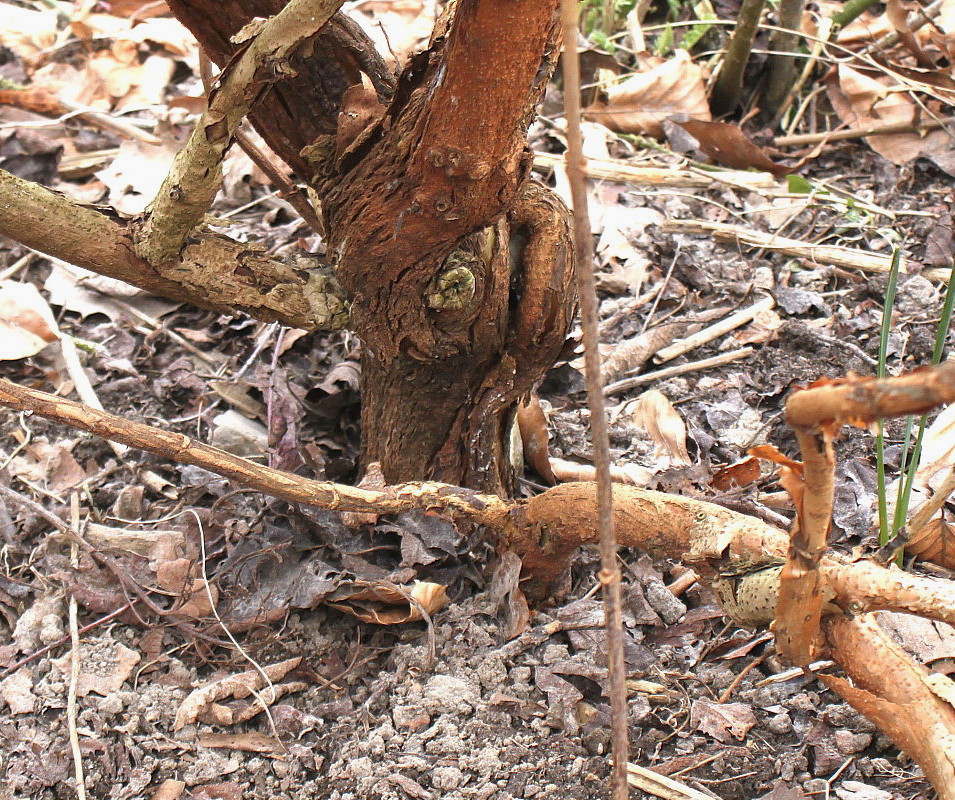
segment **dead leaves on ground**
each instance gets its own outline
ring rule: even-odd
[[[302,663],[302,657],[295,657],[278,663],[228,676],[193,691],[181,704],[176,714],[174,727],[176,731],[201,719],[211,724],[230,725],[249,720],[260,713],[282,696],[305,689],[309,685],[308,681],[294,679],[281,683],[289,674]],[[229,704],[220,703],[223,699],[237,701]]]
[[[707,120],[711,118],[706,93],[704,68],[694,64],[686,50],[678,50],[670,60],[648,55],[643,60],[642,69],[618,82],[614,81],[603,86],[599,99],[584,112],[585,118],[598,122],[617,132],[643,134],[663,138],[663,121],[675,116],[686,119]]]

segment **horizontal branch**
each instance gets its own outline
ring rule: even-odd
[[[299,269],[267,256],[264,251],[211,232],[192,237],[179,262],[161,273],[136,254],[131,222],[110,212],[85,205],[0,169],[0,234],[42,253],[171,299],[191,303],[225,314],[245,313],[264,321],[276,321],[305,330],[342,328],[348,322],[347,307],[337,285],[320,272]]]
[[[501,544],[521,554],[528,581],[523,585],[529,596],[546,598],[578,547],[596,542],[596,485],[586,482],[561,484],[527,500],[513,501],[438,482],[408,483],[372,490],[305,478],[246,460],[174,432],[165,431],[78,403],[0,379],[0,405],[31,413],[181,463],[195,465],[280,499],[345,512],[384,514],[426,509],[453,519],[488,526]],[[650,554],[688,562],[719,590],[724,609],[743,625],[765,625],[772,621],[779,587],[779,570],[788,549],[788,534],[759,520],[712,503],[628,486],[614,485],[614,523],[621,546],[640,548]],[[952,582],[911,575],[866,561],[849,562],[826,554],[819,565],[839,607],[850,611],[895,610],[955,623],[955,586]],[[753,582],[764,584],[752,591]]]
[[[940,365],[918,369],[901,376],[889,378],[859,377],[838,380],[824,379],[806,388],[792,393],[786,401],[786,419],[790,425],[797,428],[821,425],[828,423],[865,425],[882,418],[924,413],[941,405],[955,401],[955,362],[946,362]]]

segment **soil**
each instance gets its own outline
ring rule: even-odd
[[[525,614],[519,602],[514,563],[495,554],[477,530],[458,530],[430,516],[410,514],[349,528],[338,515],[274,502],[201,470],[130,451],[120,457],[104,441],[27,416],[0,411],[0,481],[65,520],[75,493],[82,523],[150,532],[148,549],[121,547],[107,530],[106,562],[80,552],[72,564],[69,543],[36,511],[0,494],[3,555],[0,573],[0,799],[31,800],[75,796],[75,778],[68,737],[69,597],[76,597],[83,644],[75,716],[89,798],[320,798],[324,800],[595,798],[606,796],[609,738],[600,605],[594,596],[596,555],[580,553],[563,596]],[[820,266],[808,260],[719,244],[709,237],[664,234],[655,222],[624,231],[631,249],[650,264],[642,292],[666,281],[658,301],[639,304],[622,258],[605,259],[600,276],[604,343],[610,347],[664,320],[690,322],[707,308],[733,309],[751,301],[756,279],[772,283],[780,325],[764,335],[749,327],[755,352],[742,361],[641,386],[612,399],[614,461],[649,469],[650,485],[787,518],[787,509],[761,505],[778,487],[768,472],[746,490],[718,494],[712,475],[762,441],[798,456],[781,411],[788,390],[821,377],[874,372],[886,276]],[[722,800],[837,796],[846,800],[911,800],[933,796],[920,771],[868,722],[808,674],[788,671],[775,655],[770,634],[733,627],[701,585],[671,592],[681,567],[624,551],[632,761]],[[61,331],[85,343],[84,367],[107,410],[221,445],[314,478],[357,479],[359,343],[347,334],[304,334],[180,306],[152,326],[140,317],[54,303]],[[808,206],[785,231],[793,239],[842,242],[887,253],[894,234],[913,262],[940,267],[931,248],[951,228],[949,179],[926,161],[896,169],[860,142],[831,145],[802,172],[808,179],[828,179],[886,212],[851,217],[824,203]],[[597,206],[682,218],[732,222],[763,202],[734,188],[640,191],[621,183],[594,187]],[[853,429],[839,444],[840,476],[833,545],[845,549],[871,543],[875,476],[873,436]],[[178,727],[181,705],[196,687],[295,657],[302,659],[282,680],[298,687],[249,720],[228,723],[252,701],[228,698]],[[939,287],[914,273],[901,282],[888,361],[892,373],[928,362],[942,301]],[[556,366],[540,390],[551,428],[551,454],[586,463],[589,457],[582,379],[573,361]],[[450,603],[427,621],[375,624],[349,613],[379,605],[355,597],[360,580],[409,585],[416,579],[445,585]],[[623,405],[649,388],[663,393],[685,418],[690,466],[662,467],[654,440],[631,423]],[[55,345],[2,369],[12,380],[69,394],[73,384]],[[236,217],[247,234],[280,249],[302,235],[284,205],[255,206]],[[230,433],[219,416],[230,409],[264,423],[249,433]],[[51,273],[50,262],[37,256],[20,276],[42,289]],[[897,466],[903,431],[897,422],[888,427],[890,467]],[[715,355],[725,346],[719,341],[676,359],[678,364]],[[7,240],[0,251],[0,270],[26,253]],[[523,490],[531,493],[542,480],[529,469]],[[185,561],[178,585],[164,565]],[[215,592],[218,619],[209,612],[206,587]],[[177,558],[160,548],[169,531]],[[217,212],[241,205],[225,195]],[[755,213],[746,224],[773,229]]]

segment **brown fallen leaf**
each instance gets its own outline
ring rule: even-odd
[[[759,461],[753,457],[748,457],[719,469],[714,475],[711,482],[713,487],[719,491],[727,491],[734,488],[740,488],[751,485],[760,478],[761,472]]]
[[[402,587],[386,582],[371,582],[358,580],[347,586],[343,586],[336,590],[326,604],[366,622],[385,625],[395,625],[418,621],[423,618],[420,608],[430,616],[448,604],[446,587],[436,583],[417,581],[410,587]]]
[[[742,703],[717,703],[702,699],[692,701],[690,716],[691,722],[697,729],[723,743],[727,743],[733,738],[742,741],[756,722],[755,714],[749,705]]]
[[[77,687],[77,695],[85,698],[91,691],[105,697],[116,692],[131,675],[134,667],[141,659],[140,654],[107,636],[84,640],[80,648],[80,657],[81,670]],[[71,668],[71,654],[68,653],[52,662],[63,675],[69,676]]]
[[[687,466],[692,463],[689,457],[686,444],[687,429],[683,418],[664,394],[657,390],[648,390],[635,399],[626,403],[617,418],[627,418],[636,427],[646,432],[654,443],[654,469],[661,471],[675,467]]]
[[[851,128],[861,128],[878,125],[913,124],[919,120],[920,109],[906,92],[898,91],[898,87],[887,78],[874,78],[841,63],[826,83],[827,94],[838,117]],[[921,156],[933,158],[941,168],[946,169],[942,156],[951,150],[949,134],[943,130],[936,130],[923,135],[917,132],[880,135],[865,137],[866,143],[880,155],[898,165],[904,165]]]
[[[46,301],[33,284],[9,280],[0,282],[0,361],[26,358],[39,352],[50,343],[58,339],[58,328],[54,317]]]
[[[180,780],[171,779],[167,779],[160,785],[149,800],[177,800],[185,790],[185,782]]]
[[[699,149],[717,163],[737,169],[748,169],[752,168],[771,173],[778,178],[791,173],[795,168],[775,163],[764,150],[749,140],[738,126],[726,122],[692,120],[682,121],[674,120],[675,124],[679,125],[697,141]]]
[[[693,62],[686,50],[678,50],[668,61],[654,57],[647,60],[648,68],[604,89],[602,98],[585,110],[585,118],[601,123],[618,132],[647,134],[659,138],[663,136],[663,122],[676,115],[699,120],[709,120],[711,116],[706,94],[704,69]]]
[[[34,677],[32,671],[27,667],[23,667],[1,681],[0,682],[0,698],[8,704],[10,715],[27,714],[33,713],[37,702],[37,697],[31,692],[34,684]]]
[[[913,555],[922,560],[929,561],[949,569],[955,569],[955,530],[952,525],[939,518],[932,520],[918,531],[913,532],[905,546],[905,555]]]
[[[263,667],[261,671],[255,669],[226,677],[195,690],[187,696],[177,711],[174,728],[177,731],[186,725],[194,723],[201,713],[217,701],[229,697],[241,699],[266,688],[268,682],[280,681],[303,661],[301,657],[295,657],[275,664]],[[271,700],[271,692],[265,691],[265,700]]]
[[[517,413],[517,422],[523,446],[523,453],[525,461],[550,485],[555,485],[557,481],[551,468],[549,453],[549,440],[547,420],[540,403],[539,397],[532,393],[526,403],[519,405]]]
[[[24,450],[23,454],[13,459],[10,468],[13,474],[46,486],[54,491],[59,492],[75,487],[87,479],[87,473],[72,455],[71,450],[75,442],[50,443],[42,440],[30,442]]]
[[[240,783],[233,781],[228,781],[224,782],[205,784],[193,787],[191,794],[192,800],[242,800],[244,796],[244,791]]]

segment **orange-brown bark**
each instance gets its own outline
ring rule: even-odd
[[[938,793],[939,800],[955,800],[955,709],[951,704],[955,691],[955,683],[942,674],[932,675],[924,666],[915,662],[881,630],[872,615],[853,618],[835,616],[827,619],[825,629],[833,657],[851,679],[852,683],[840,677],[823,674],[820,679],[889,735],[897,745],[917,761]]]

